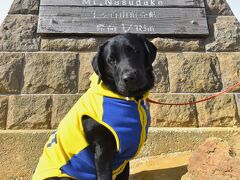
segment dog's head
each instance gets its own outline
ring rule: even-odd
[[[92,61],[92,65],[95,72],[99,77],[99,83],[101,79],[105,85],[113,91],[121,95],[128,97],[141,97],[145,93],[152,88],[154,84],[154,80],[152,64],[156,56],[156,47],[142,35],[128,34],[123,34],[114,37],[105,42],[102,46],[100,46],[97,54]]]

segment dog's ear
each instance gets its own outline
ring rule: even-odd
[[[106,46],[107,42],[105,43],[98,48],[98,52],[97,53],[94,57],[92,61],[92,65],[94,72],[98,75],[99,79],[98,80],[98,85],[102,79],[104,66],[104,54],[103,56],[104,47]]]
[[[145,49],[147,53],[148,59],[148,61],[152,64],[156,57],[157,49],[155,46],[155,45],[142,35],[138,35],[142,40],[144,44]]]

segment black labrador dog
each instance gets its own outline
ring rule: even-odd
[[[156,56],[156,47],[142,35],[130,34],[126,34],[118,35],[108,40],[102,45],[100,46],[97,55],[93,58],[92,64],[94,71],[98,76],[98,83],[102,82],[109,90],[124,97],[130,97],[134,98],[136,102],[143,98],[144,94],[148,92],[154,85],[154,78],[152,64]],[[99,180],[112,180],[113,163],[117,153],[117,148],[116,141],[112,133],[104,126],[88,116],[83,116],[83,127],[86,139],[90,146],[91,150],[94,154],[94,158],[96,170],[96,178]],[[129,163],[127,162],[120,174],[115,177],[116,180],[127,180],[129,177]],[[67,177],[52,177],[47,180],[67,180],[72,179]]]

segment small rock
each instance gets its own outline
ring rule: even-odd
[[[240,177],[240,136],[233,137],[233,138],[227,142],[219,138],[210,138],[206,140],[203,144],[198,147],[191,157],[189,161],[188,168],[188,173],[183,176],[181,180],[205,180],[203,179],[210,180],[238,180]]]

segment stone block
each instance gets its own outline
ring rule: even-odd
[[[30,15],[8,15],[0,27],[0,51],[37,51],[39,50],[40,42],[40,36],[36,35],[38,16]]]
[[[237,105],[235,99],[234,94],[226,94],[221,96],[220,96],[210,100],[197,104],[198,118],[199,126],[202,127],[232,127],[238,125],[239,125],[240,122],[237,110]],[[213,94],[208,94],[210,95],[195,95],[195,96],[197,100],[202,99],[208,97]]]
[[[7,116],[8,106],[8,97],[2,96],[0,96],[0,130],[3,129],[7,128],[6,127]]]
[[[209,36],[205,41],[205,47],[207,51],[215,52],[228,51],[226,52],[239,51],[240,49],[240,25],[236,18],[233,16],[222,16],[214,17],[214,16],[208,18],[208,22],[210,31],[210,35]]]
[[[162,54],[158,53],[154,62],[153,65],[155,80],[155,85],[151,92],[155,92],[162,93],[169,92],[169,85],[170,87],[169,81],[168,64],[167,59],[165,54]]]
[[[204,51],[205,49],[204,45],[204,41],[201,39],[194,39],[184,38],[186,39],[180,38],[161,38],[157,37],[159,38],[153,38],[151,42],[157,47],[158,51],[173,52],[180,51]]]
[[[238,117],[240,120],[240,94],[235,94],[235,97],[238,109]]]
[[[196,127],[198,119],[197,114],[196,106],[194,105],[178,106],[162,105],[154,104],[150,104],[151,122],[151,126],[158,127]],[[189,95],[169,94],[151,94],[150,99],[156,100],[156,101],[164,103],[177,103],[190,102],[195,101],[195,99],[193,95]]]
[[[218,58],[220,63],[222,79],[224,89],[228,88],[233,85],[240,81],[240,53],[217,53]],[[232,91],[236,92],[240,92],[240,86],[239,86]]]
[[[21,93],[77,93],[77,81],[79,66],[78,54],[74,53],[26,53],[26,61],[24,73],[24,85]]]
[[[42,38],[41,43],[41,50],[46,51],[97,51],[97,47],[101,44],[107,39],[103,38],[79,38],[75,37],[73,38]]]
[[[34,170],[37,165],[39,158],[42,153],[44,145],[48,139],[52,132],[50,131],[36,130],[32,131],[25,130],[23,131],[19,130],[15,131],[9,131],[5,130],[0,132],[0,147],[1,145],[0,154],[1,156],[0,161],[0,165],[1,169],[0,174],[1,180],[30,180]]]
[[[10,8],[9,13],[10,14],[38,14],[39,4],[40,0],[14,0]]]
[[[71,108],[77,101],[80,97],[80,95],[53,95],[53,103],[51,123],[51,128],[55,129],[56,128],[57,128],[60,121],[61,121]]]
[[[227,0],[207,0],[205,1],[206,11],[207,15],[233,15],[233,14],[229,6],[226,1]]]
[[[22,77],[23,73],[23,68],[24,54],[22,53],[0,53],[0,92],[1,94],[12,93],[19,93],[21,88]]]
[[[7,125],[7,129],[50,129],[51,125],[52,102],[52,97],[47,95],[45,96],[23,95],[25,96],[10,96],[9,99],[8,114]]]
[[[217,92],[221,90],[222,88],[221,76],[219,64],[216,54],[202,53],[177,53],[179,54],[172,53],[167,54],[170,85],[170,92],[177,93],[189,93],[191,92],[198,93]]]
[[[95,52],[90,52],[88,53],[80,53],[79,57],[80,61],[80,65],[79,80],[79,92],[82,93],[86,91],[90,86],[90,81],[89,79],[93,72],[93,68],[92,67],[91,62],[93,58],[96,54]]]

